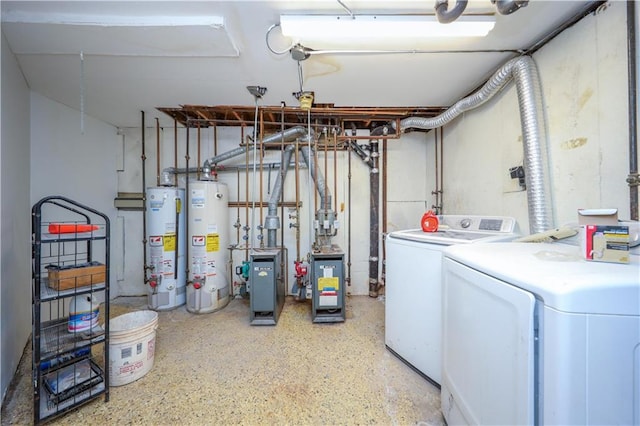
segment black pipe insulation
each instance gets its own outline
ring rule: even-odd
[[[627,180],[629,185],[630,197],[630,220],[639,220],[638,202],[640,179],[638,172],[638,153],[637,130],[637,57],[635,10],[635,1],[627,1],[627,25],[628,69],[628,81],[629,105],[628,109],[629,145],[629,174]]]

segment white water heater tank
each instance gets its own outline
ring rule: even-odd
[[[185,265],[186,251],[184,200],[185,189],[172,187],[147,187],[146,202],[148,263],[149,269],[148,278],[148,288],[149,308],[155,310],[169,310],[185,304],[186,298],[186,269]]]
[[[230,241],[229,233],[228,188],[226,184],[215,181],[194,181],[189,183],[188,212],[189,273],[187,289],[187,311],[194,313],[210,313],[225,307],[230,301],[230,285],[227,270],[229,262],[229,252],[228,248]]]

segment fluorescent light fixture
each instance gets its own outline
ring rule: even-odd
[[[315,39],[358,38],[382,38],[380,39],[447,37],[475,37],[486,36],[493,28],[495,24],[494,16],[486,15],[462,16],[453,22],[445,24],[439,23],[434,15],[356,15],[352,16],[344,15],[281,15],[280,20],[281,31],[284,36],[295,38]]]

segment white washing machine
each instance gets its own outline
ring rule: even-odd
[[[442,252],[448,245],[495,241],[502,241],[515,238],[517,229],[515,218],[505,217],[444,215],[439,217],[440,230],[436,232],[424,232],[420,229],[398,231],[388,234],[386,238],[385,315],[385,343],[387,348],[415,369],[438,387],[441,380],[441,274]]]
[[[640,425],[640,267],[637,256],[632,255],[630,264],[590,262],[580,258],[578,246],[555,243],[518,243],[514,242],[449,247],[444,251],[443,272],[443,373],[441,396],[443,414],[448,424],[571,425]]]

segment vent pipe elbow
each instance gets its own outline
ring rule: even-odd
[[[498,12],[503,15],[508,15],[513,13],[519,9],[528,5],[529,1],[527,0],[492,0],[492,3],[495,3]]]
[[[466,0],[457,0],[455,5],[453,9],[448,10],[448,0],[436,0],[435,10],[438,22],[443,24],[450,23],[454,21],[460,17],[466,8],[468,1]]]
[[[160,185],[163,186],[174,186],[174,181],[173,177],[176,173],[176,169],[172,167],[168,167],[168,168],[163,169],[160,179]]]

